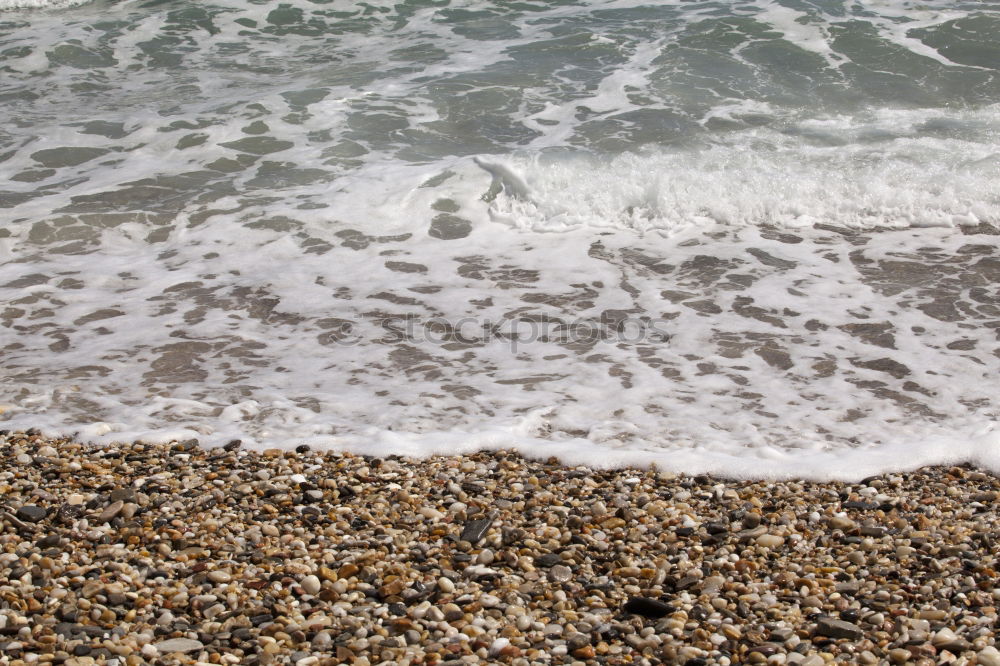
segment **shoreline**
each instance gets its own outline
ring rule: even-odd
[[[204,449],[189,443],[93,446],[22,433],[0,434],[0,663],[129,664],[227,663],[256,664],[434,664],[439,663],[710,664],[939,663],[1000,665],[996,639],[996,535],[1000,479],[970,466],[938,467],[872,477],[861,482],[739,481],[635,469],[595,470],[524,458],[506,451],[418,459],[366,457],[336,452]]]

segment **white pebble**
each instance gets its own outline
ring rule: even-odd
[[[321,583],[318,577],[314,575],[307,575],[300,580],[300,585],[307,594],[314,595],[319,594],[321,587]]]

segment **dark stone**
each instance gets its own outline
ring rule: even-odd
[[[460,536],[460,540],[469,542],[475,545],[484,538],[486,533],[493,522],[493,518],[490,517],[468,521],[465,525]]]
[[[230,452],[238,450],[242,446],[242,441],[238,439],[231,440],[223,446],[223,449]]]
[[[245,641],[250,640],[254,633],[247,627],[240,627],[232,630],[231,638],[238,641]]]
[[[860,618],[860,612],[856,609],[847,609],[839,613],[840,619],[851,623],[856,623]]]
[[[18,519],[26,522],[37,523],[43,520],[47,515],[47,511],[45,508],[34,505],[25,505],[17,509],[16,516]]]
[[[518,543],[523,540],[525,536],[525,531],[519,528],[503,527],[501,529],[501,538],[503,546],[510,546]]]
[[[87,636],[93,638],[102,638],[106,636],[106,630],[101,627],[92,625],[77,625],[82,633]],[[110,651],[109,654],[105,656],[110,656]]]
[[[725,533],[729,531],[729,527],[727,524],[719,522],[713,522],[705,524],[705,528],[708,533],[713,535],[717,534],[721,534]]]
[[[770,638],[774,641],[778,641],[782,643],[790,639],[794,634],[793,629],[780,627],[773,629],[770,633]]]
[[[879,504],[875,503],[870,503],[859,501],[847,501],[842,503],[842,509],[869,510],[874,510],[879,508]]]
[[[407,609],[405,605],[401,603],[392,603],[388,605],[388,610],[391,615],[399,617],[400,616],[405,616],[407,613]]]
[[[752,647],[751,652],[755,651],[758,652],[765,657],[769,657],[773,655],[786,652],[783,647],[774,643],[762,643]]]
[[[310,445],[302,444],[295,448],[295,452],[299,454],[306,454],[311,450],[309,446]]]
[[[36,546],[41,549],[51,548],[59,545],[60,541],[60,536],[57,534],[50,534],[36,541]]]
[[[273,622],[274,616],[270,614],[260,614],[250,618],[250,622],[256,627],[260,626],[267,623]]]
[[[128,502],[136,502],[136,493],[134,489],[130,487],[120,488],[111,491],[110,495],[109,504],[119,501]]]
[[[73,655],[78,657],[83,656],[87,656],[91,654],[92,649],[90,645],[82,644],[77,644],[73,649]]]
[[[82,633],[82,626],[71,622],[61,622],[56,624],[54,630],[56,634],[63,637],[63,638],[70,639]]]
[[[629,599],[623,608],[624,612],[638,615],[649,618],[662,618],[676,610],[671,606],[663,602],[653,599],[645,597],[634,597]]]
[[[199,445],[199,441],[196,439],[189,439],[177,443],[174,449],[178,451],[185,452],[192,451],[196,449]]]
[[[852,640],[860,640],[863,636],[863,630],[854,624],[827,616],[822,616],[817,619],[817,626],[813,633],[814,636],[824,636],[836,639],[842,638]]]
[[[562,562],[562,558],[558,555],[553,553],[547,553],[534,558],[534,564],[539,567],[550,568]]]
[[[78,620],[78,613],[75,607],[65,604],[59,607],[56,616],[58,619],[66,623],[76,623]]]

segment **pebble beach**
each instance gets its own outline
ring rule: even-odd
[[[244,450],[238,441],[210,450],[193,441],[164,444],[131,443],[98,448],[29,431],[0,434],[0,664],[400,664],[803,664],[997,664],[997,476],[965,466],[880,475],[855,483],[759,482],[680,476],[654,469],[598,471],[501,452],[421,459],[365,457],[331,451]]]

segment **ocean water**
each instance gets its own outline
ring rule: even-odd
[[[600,467],[630,464],[740,476],[855,479],[886,470],[967,461],[1000,470],[1000,5],[978,0],[583,0],[342,2],[338,0],[0,0],[0,428],[36,427],[93,441],[191,438],[213,446],[237,437],[252,446],[341,448],[377,455],[451,453],[503,447]]]

